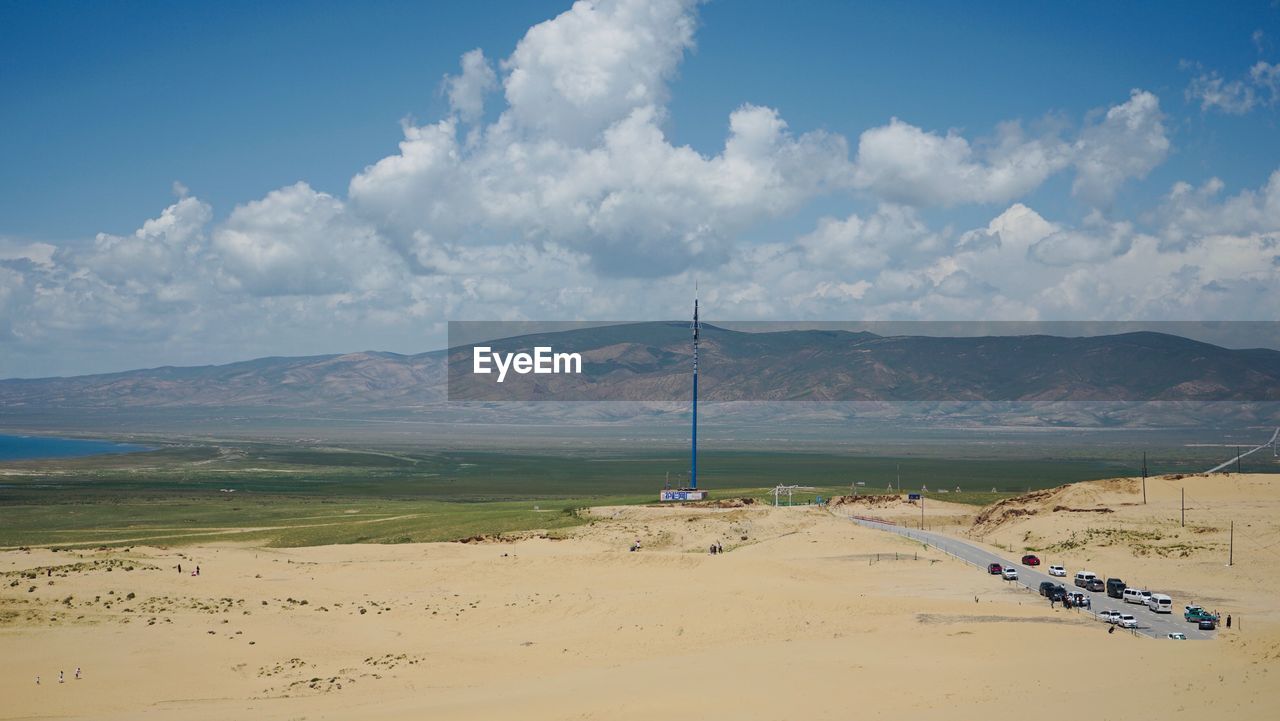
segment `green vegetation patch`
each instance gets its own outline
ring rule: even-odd
[[[234,541],[290,546],[342,543],[401,543],[448,540],[535,530],[553,531],[584,523],[574,510],[591,505],[652,503],[663,484],[683,485],[689,457],[683,451],[582,448],[552,452],[394,448],[246,442],[176,443],[145,453],[58,460],[13,462],[0,467],[0,548],[30,545],[88,546],[163,545]],[[1033,488],[1121,474],[1129,470],[1113,460],[1074,458],[1031,460],[1010,455],[988,458],[889,457],[857,452],[783,452],[713,449],[699,453],[699,482],[717,498],[745,495],[771,503],[769,489],[778,484],[810,486],[814,489],[794,495],[795,504],[847,494],[854,488],[861,494],[914,491],[927,484],[930,499],[982,505]]]

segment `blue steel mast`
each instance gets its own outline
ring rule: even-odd
[[[695,306],[693,320],[693,386],[692,409],[692,429],[691,462],[690,489],[697,489],[697,412],[698,390],[698,351],[699,331],[698,300],[695,293]]]

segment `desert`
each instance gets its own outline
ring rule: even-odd
[[[588,523],[564,530],[496,535],[467,542],[274,548],[234,542],[77,549],[9,548],[0,553],[0,692],[4,718],[112,719],[707,718],[1025,718],[1029,708],[1083,698],[1089,713],[1107,719],[1138,713],[1185,718],[1271,719],[1280,711],[1280,695],[1271,677],[1280,659],[1280,620],[1273,600],[1280,584],[1280,492],[1271,475],[1220,475],[1148,479],[1148,504],[1136,492],[1140,479],[1092,481],[1041,491],[981,509],[939,501],[935,528],[996,548],[1034,548],[1047,560],[1133,578],[1172,593],[1178,606],[1194,601],[1234,615],[1236,623],[1209,641],[1175,642],[1114,633],[1079,609],[1051,608],[1037,596],[913,541],[851,524],[850,511],[911,524],[919,511],[904,498],[776,508],[760,502],[671,507],[621,506],[591,508]],[[1234,565],[1226,566],[1226,524],[1235,519]],[[1187,528],[1178,524],[1183,486],[1192,502]]]

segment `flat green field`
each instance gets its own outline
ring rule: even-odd
[[[668,480],[675,486],[686,482],[689,457],[681,452],[590,451],[521,453],[476,450],[429,453],[368,449],[239,444],[211,446],[174,446],[151,452],[42,462],[11,462],[0,466],[0,503],[43,496],[84,499],[105,495],[218,492],[227,488],[243,494],[280,494],[305,496],[483,501],[592,498],[652,494]],[[1062,457],[1038,459],[904,457],[812,452],[756,452],[744,450],[710,450],[699,453],[699,482],[707,488],[761,488],[781,483],[839,487],[862,481],[869,490],[893,486],[1016,492],[1074,481],[1133,473],[1134,469],[1119,461]]]
[[[688,459],[686,453],[578,449],[560,452],[441,451],[239,442],[169,444],[155,451],[123,455],[0,464],[0,547],[31,545],[75,546],[149,544],[173,545],[225,540],[289,546],[363,542],[382,543],[434,541],[533,529],[558,530],[584,522],[574,510],[589,505],[653,502],[663,484],[684,485]],[[1060,451],[1052,457],[1030,459],[1011,454],[986,458],[895,457],[861,453],[707,450],[699,455],[699,484],[718,497],[747,495],[765,499],[769,488],[782,483],[814,487],[795,500],[846,493],[858,481],[860,493],[885,492],[891,482],[897,490],[949,490],[946,500],[983,505],[1013,494],[1074,481],[1134,474],[1130,464],[1115,458],[1090,458]]]
[[[439,501],[346,499],[338,501],[302,497],[270,496],[208,498],[155,496],[124,499],[13,505],[4,507],[5,522],[0,529],[0,547],[47,545],[66,547],[141,545],[179,545],[220,541],[250,542],[273,546],[301,546],[340,543],[401,543],[449,540],[537,528],[551,531],[580,523],[573,504],[566,502],[496,502],[467,504]]]

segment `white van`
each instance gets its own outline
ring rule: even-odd
[[[1156,613],[1172,613],[1172,601],[1170,596],[1164,594],[1152,593],[1146,600],[1146,604],[1150,610]]]
[[[1123,593],[1123,599],[1126,603],[1141,604],[1146,604],[1147,598],[1151,596],[1150,592],[1142,589],[1134,588],[1126,588]]]
[[[1096,574],[1090,571],[1079,571],[1074,578],[1074,584],[1078,587],[1087,588],[1088,582],[1097,578]]]

